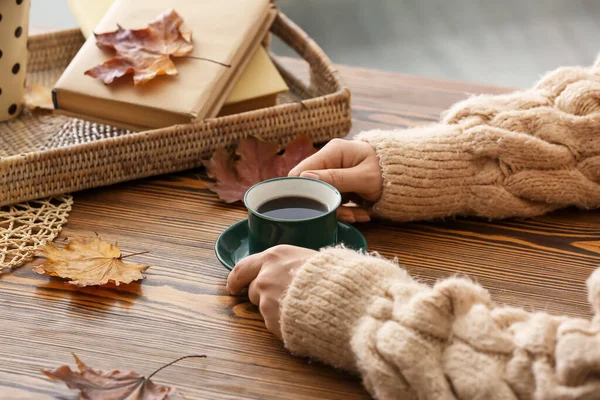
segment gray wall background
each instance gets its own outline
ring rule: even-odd
[[[594,0],[327,0],[278,0],[279,7],[313,37],[335,62],[417,75],[515,87],[528,87],[545,72],[562,65],[591,64],[600,50],[600,1]],[[76,25],[65,0],[32,0],[31,23],[40,26],[56,28],[72,27]],[[276,46],[275,51],[281,54],[289,54],[283,46]]]

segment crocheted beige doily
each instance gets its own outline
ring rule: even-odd
[[[55,197],[8,206],[0,207],[0,273],[8,269],[18,267],[30,259],[37,248],[54,239],[59,233],[66,222],[72,207],[73,199],[69,194]]]

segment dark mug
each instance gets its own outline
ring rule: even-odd
[[[338,226],[336,212],[342,201],[339,191],[334,187],[324,182],[313,179],[292,177],[270,179],[259,183],[249,189],[244,196],[244,202],[248,212],[249,240],[249,251],[251,255],[277,245],[286,244],[317,250],[337,243]],[[324,210],[313,217],[297,219],[278,218],[260,213],[259,208],[264,204],[272,200],[286,197],[302,197],[315,200],[325,206]]]

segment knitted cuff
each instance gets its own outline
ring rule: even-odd
[[[373,211],[376,216],[402,221],[442,218],[447,216],[465,213],[470,193],[469,186],[483,166],[476,163],[472,152],[465,152],[463,148],[466,143],[461,127],[442,124],[436,124],[407,130],[385,131],[376,130],[362,133],[356,139],[370,143],[375,149],[379,158],[383,177],[383,190],[381,198],[373,207]],[[480,184],[491,184],[497,176],[487,174],[487,182],[481,181]]]
[[[281,327],[285,346],[294,354],[315,358],[339,368],[350,370],[356,370],[355,361],[350,346],[350,341],[353,329],[360,317],[364,315],[367,307],[373,297],[384,295],[388,282],[401,280],[412,281],[406,272],[395,264],[380,258],[358,253],[344,248],[330,248],[321,251],[310,259],[297,271],[291,284],[281,303]]]
[[[440,123],[406,130],[365,132],[356,138],[370,143],[375,149],[380,160],[383,179],[383,189],[381,198],[373,207],[374,215],[402,222],[416,220],[435,219],[453,216],[476,216],[489,218],[528,217],[542,214],[558,207],[557,205],[543,202],[533,202],[516,196],[504,186],[507,172],[496,158],[485,156],[483,149],[488,149],[490,140],[496,144],[509,145],[512,137],[510,133],[496,131],[497,135],[480,133],[477,128],[467,129],[460,125]]]

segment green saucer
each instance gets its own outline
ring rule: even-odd
[[[242,259],[249,255],[248,236],[248,220],[246,219],[234,224],[225,230],[218,238],[215,245],[215,252],[218,259],[227,269],[232,270],[235,265]],[[356,250],[367,250],[367,244],[363,235],[354,227],[345,223],[338,222],[338,240],[337,244],[343,244],[347,247]]]

